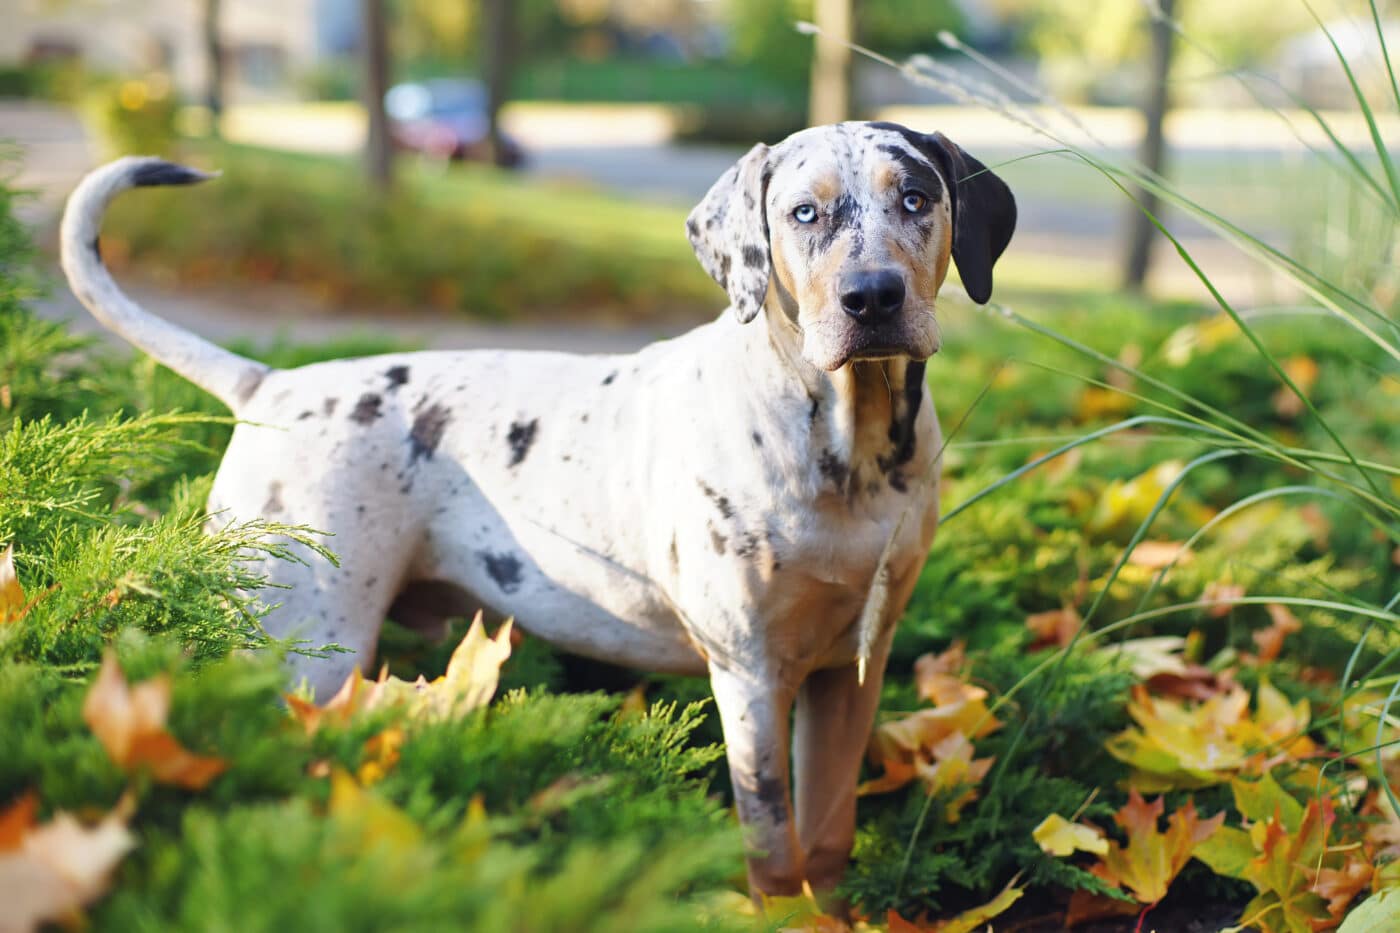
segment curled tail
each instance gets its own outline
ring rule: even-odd
[[[142,309],[120,290],[101,260],[98,240],[101,221],[107,205],[119,194],[132,187],[195,184],[214,176],[152,157],[128,157],[103,165],[86,176],[68,199],[61,226],[61,262],[70,287],[79,300],[103,325],[190,381],[210,392],[237,414],[268,374],[270,368],[225,350]]]

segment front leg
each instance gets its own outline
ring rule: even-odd
[[[863,685],[858,683],[855,663],[812,672],[801,686],[797,701],[795,746],[798,831],[808,880],[816,893],[830,892],[843,877],[853,844],[856,820],[856,789],[861,765],[878,706],[890,639],[886,637],[872,655]]]
[[[794,895],[800,893],[804,876],[802,854],[793,820],[789,779],[789,719],[793,693],[765,671],[733,671],[711,662],[710,679],[725,738],[729,768],[740,821],[749,847],[748,872],[751,895]]]

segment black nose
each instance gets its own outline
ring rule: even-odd
[[[863,270],[847,275],[841,282],[840,302],[843,309],[862,324],[874,325],[886,322],[902,309],[905,297],[905,285],[902,277],[896,270]]]

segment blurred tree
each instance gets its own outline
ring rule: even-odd
[[[1142,104],[1144,132],[1139,155],[1140,162],[1151,174],[1160,175],[1165,172],[1165,148],[1164,125],[1170,102],[1169,82],[1175,37],[1172,24],[1177,6],[1176,0],[1157,0],[1156,15],[1149,15],[1147,24],[1151,39],[1151,55],[1150,76]],[[1149,269],[1156,230],[1147,213],[1158,215],[1160,208],[1159,198],[1151,191],[1139,187],[1135,193],[1138,203],[1129,214],[1129,236],[1123,275],[1123,284],[1126,289],[1139,292],[1143,289]]]
[[[1080,0],[988,0],[1000,17],[1018,24],[1027,51],[1040,59],[1043,78],[1055,94],[1073,100],[1087,100],[1100,95],[1115,96],[1115,89],[1123,87],[1123,68],[1144,59],[1150,45],[1147,31],[1141,28],[1145,0],[1103,0],[1097,3]],[[1253,67],[1268,60],[1288,38],[1312,27],[1311,15],[1302,3],[1279,3],[1275,0],[1232,0],[1228,3],[1191,3],[1176,14],[1185,33],[1228,67]],[[1179,72],[1208,75],[1218,72],[1219,64],[1187,46],[1180,50]]]
[[[210,134],[215,137],[220,136],[222,115],[224,109],[225,59],[221,36],[220,21],[223,0],[202,0],[201,33],[206,58],[205,103],[210,115]]]
[[[500,113],[508,97],[517,57],[516,14],[515,0],[483,0],[483,76],[487,91],[488,138],[493,161],[502,167],[508,163],[507,153],[501,142]]]
[[[390,71],[388,21],[385,0],[361,0],[361,39],[362,77],[361,99],[367,115],[367,130],[365,159],[367,172],[372,185],[383,192],[392,186],[393,166],[393,151],[385,108],[385,95],[388,90]]]
[[[812,125],[830,124],[847,120],[850,109],[850,52],[849,45],[852,40],[852,0],[815,0],[815,23],[822,32],[816,37],[812,65],[808,122]]]
[[[750,65],[755,71],[778,84],[800,89],[806,85],[811,67],[812,38],[797,33],[793,25],[796,20],[811,20],[813,16],[813,0],[728,0],[726,12],[732,36],[732,56],[737,63]]]
[[[957,0],[855,0],[855,31],[861,43],[884,54],[897,58],[917,53],[931,53],[940,49],[937,37],[939,30],[959,31],[965,23]]]

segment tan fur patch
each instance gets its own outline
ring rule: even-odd
[[[882,162],[875,167],[873,178],[874,187],[877,192],[886,192],[897,187],[901,177],[895,166],[888,162]]]
[[[834,173],[826,173],[813,180],[811,191],[814,197],[824,203],[829,203],[837,198],[840,193],[840,187],[839,180]]]

